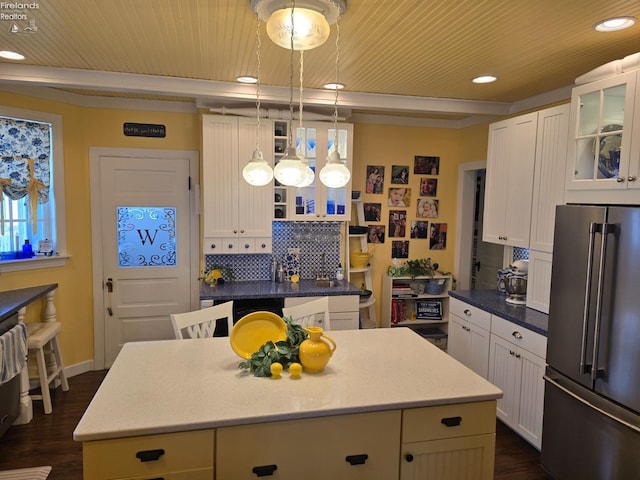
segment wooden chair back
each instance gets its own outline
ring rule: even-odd
[[[206,338],[213,337],[218,320],[226,318],[228,331],[229,335],[233,326],[233,300],[228,302],[203,309],[189,312],[173,314],[170,315],[176,339],[193,338]]]
[[[322,327],[324,331],[331,330],[329,308],[329,297],[325,296],[305,303],[289,307],[282,308],[283,317],[292,317],[295,322],[303,327],[314,326]]]

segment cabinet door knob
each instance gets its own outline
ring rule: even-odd
[[[140,459],[141,462],[155,461],[159,459],[165,453],[164,449],[154,449],[152,450],[140,451],[136,453],[136,458]]]
[[[512,355],[513,356],[515,352],[513,350],[509,350],[510,355]]]
[[[242,234],[245,232],[244,229],[241,229],[240,232]]]
[[[234,229],[233,232],[234,234],[238,233],[237,229]]]
[[[231,249],[233,248],[233,244],[228,244],[228,248]]]
[[[634,182],[636,180],[636,176],[629,176],[628,179],[629,182]]]
[[[467,316],[471,316],[472,314],[472,313],[469,309],[465,309],[463,313]]]
[[[258,477],[268,476],[272,476],[273,474],[277,469],[277,465],[274,464],[272,465],[257,466],[252,469],[252,472]]]
[[[366,460],[368,459],[368,455],[366,454],[358,454],[356,455],[350,455],[345,457],[345,461],[352,465],[352,466],[365,464]]]
[[[246,244],[244,245],[245,249],[249,249],[250,245],[248,244]]]
[[[512,334],[512,336],[519,340],[523,338],[523,335],[518,331],[514,331]]]
[[[414,458],[412,454],[406,454],[405,456],[405,460],[410,463],[411,462],[415,459]]]
[[[615,180],[619,183],[623,183],[625,180],[625,178],[623,177],[619,177]]]
[[[521,358],[521,355],[519,353],[515,353],[515,357],[517,358]]]
[[[211,247],[209,248],[214,249],[216,248],[216,244],[211,244]]]
[[[262,243],[261,246],[261,248],[264,248],[262,249],[266,248],[266,244],[264,243]]]

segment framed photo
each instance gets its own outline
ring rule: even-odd
[[[423,218],[438,218],[439,201],[434,199],[419,199],[417,202],[417,207],[416,216]]]
[[[447,233],[447,223],[432,223],[430,229],[430,250],[442,250],[446,249]]]
[[[439,169],[440,157],[434,156],[414,156],[414,174],[420,174],[439,175]]]
[[[381,203],[363,203],[364,213],[364,220],[368,222],[381,222]]]
[[[411,222],[411,229],[410,238],[419,239],[424,239],[428,238],[428,221],[415,221],[415,220]]]
[[[388,189],[388,199],[387,204],[391,207],[406,207],[410,205],[411,197],[411,189],[404,187],[392,187]]]
[[[367,239],[368,243],[375,243],[377,244],[384,243],[385,239],[385,234],[386,226],[382,225],[368,225],[368,235]]]
[[[421,178],[420,187],[420,196],[427,196],[432,197],[437,196],[437,179],[433,178],[428,178],[424,177],[426,178]]]
[[[389,221],[388,234],[389,238],[395,237],[404,238],[406,235],[406,219],[407,215],[405,210],[391,210],[389,213]]]
[[[392,258],[408,258],[409,254],[409,241],[392,241]]]
[[[391,172],[392,173],[391,184],[409,184],[409,166],[398,166],[394,165]]]
[[[432,300],[426,301],[416,301],[416,319],[429,320],[442,320],[442,305],[441,301],[437,300]]]
[[[365,192],[375,194],[382,194],[384,190],[383,187],[384,182],[385,166],[367,166],[366,173],[366,185]]]

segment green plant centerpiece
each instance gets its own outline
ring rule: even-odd
[[[259,350],[253,353],[250,358],[242,362],[237,367],[248,370],[256,377],[271,377],[271,365],[274,363],[280,363],[285,371],[293,363],[300,363],[299,354],[299,348],[301,343],[308,338],[308,333],[303,327],[295,323],[291,317],[282,317],[287,325],[287,339],[278,342],[268,341],[259,348]]]

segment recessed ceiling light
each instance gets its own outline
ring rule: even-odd
[[[331,90],[340,90],[345,88],[345,85],[341,83],[328,83],[323,85],[323,88]]]
[[[256,77],[252,76],[240,76],[236,78],[236,81],[247,84],[256,84],[258,80],[257,79]]]
[[[14,60],[24,60],[25,56],[19,53],[12,51],[6,51],[2,50],[1,52],[0,50],[0,57],[7,59]]]
[[[637,19],[635,17],[627,16],[622,17],[617,17],[603,20],[595,24],[593,28],[597,31],[604,32],[608,32],[620,30],[628,28],[632,26],[636,23]]]
[[[474,83],[489,83],[493,82],[497,80],[497,77],[490,75],[482,75],[484,76],[479,76],[472,79],[473,84]]]

